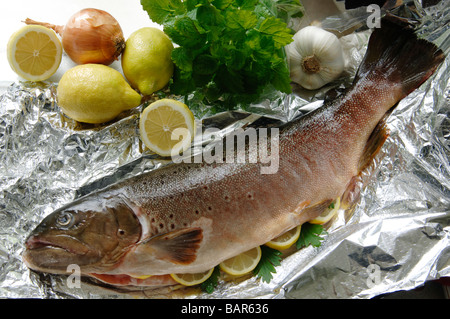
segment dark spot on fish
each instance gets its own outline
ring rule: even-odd
[[[155,223],[155,219],[154,216],[151,220],[151,223]]]
[[[173,224],[171,224],[170,227],[172,230],[175,229],[175,225]]]
[[[195,213],[196,214],[198,215],[200,213],[199,210],[196,210]]]
[[[229,196],[226,195],[224,198],[227,202],[228,201],[230,200]]]
[[[121,236],[125,235],[125,231],[121,229],[119,229],[118,232],[119,235]]]
[[[162,185],[164,185],[165,182],[163,180],[159,183]]]
[[[187,227],[187,223],[183,223],[183,226],[186,227]]]
[[[249,199],[253,199],[253,195],[249,193],[248,195],[247,193],[247,198]]]
[[[172,214],[170,214],[169,217],[171,219],[173,219],[174,215]]]
[[[208,208],[209,211],[212,211],[212,207],[210,205]]]
[[[203,189],[206,190],[208,189],[208,186],[204,185],[206,186],[203,186]]]
[[[164,227],[163,223],[160,223],[159,226],[160,229],[163,229]]]

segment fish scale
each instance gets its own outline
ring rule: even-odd
[[[375,29],[370,38],[366,54],[351,87],[342,95],[311,112],[280,127],[278,170],[273,174],[261,174],[262,163],[187,163],[173,164],[121,182],[79,199],[47,216],[27,239],[24,260],[28,267],[42,272],[65,273],[68,264],[78,264],[83,275],[90,276],[113,285],[133,285],[158,286],[174,284],[167,275],[174,273],[200,273],[208,270],[225,260],[269,241],[283,233],[320,215],[339,196],[343,206],[348,206],[357,195],[359,175],[371,164],[388,136],[385,119],[399,101],[429,78],[444,59],[444,54],[431,43],[418,39],[412,30],[399,26],[393,17],[382,19],[382,29]],[[256,158],[255,149],[247,148],[249,158]]]

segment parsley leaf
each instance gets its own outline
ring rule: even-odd
[[[218,266],[216,266],[213,271],[213,272],[209,278],[201,284],[201,290],[207,293],[212,293],[217,286],[220,275],[220,267]]]
[[[148,12],[150,19],[156,23],[161,24],[166,23],[167,19],[176,15],[183,14],[185,10],[184,6],[181,0],[141,0],[141,4],[144,10]]]
[[[253,102],[266,88],[271,87],[283,93],[291,93],[290,75],[283,47],[292,42],[293,32],[287,27],[286,20],[292,16],[291,12],[300,10],[302,5],[296,0],[141,0],[141,4],[154,22],[163,25],[164,31],[177,46],[173,51],[172,58],[176,67],[170,87],[171,93],[188,96],[192,92],[196,97],[203,96],[206,100],[202,104],[221,105],[225,110],[235,108],[239,105]]]
[[[273,277],[271,273],[276,273],[275,267],[281,265],[281,252],[277,250],[263,245],[261,248],[262,255],[260,261],[256,267],[253,271],[257,276],[257,277],[262,279],[262,281],[269,283]]]
[[[307,246],[311,245],[314,247],[319,247],[323,238],[319,236],[327,234],[322,225],[308,223],[304,223],[301,228],[301,231],[300,236],[296,243],[297,250]]]

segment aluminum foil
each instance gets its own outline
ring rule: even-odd
[[[440,5],[424,9],[415,1],[415,12],[421,12],[421,35],[439,44],[447,54],[446,60],[432,78],[402,101],[390,117],[388,123],[391,133],[372,169],[365,174],[361,196],[353,211],[340,211],[334,220],[327,225],[327,234],[320,248],[309,247],[286,253],[271,283],[264,283],[254,277],[247,277],[235,282],[222,277],[214,293],[208,294],[196,290],[119,292],[95,286],[83,281],[80,288],[69,288],[65,277],[33,273],[26,268],[21,259],[25,238],[40,221],[54,210],[78,197],[122,179],[158,168],[168,162],[144,149],[139,137],[137,121],[142,107],[123,115],[121,119],[106,125],[82,125],[63,116],[56,103],[56,84],[23,82],[13,83],[0,98],[0,298],[120,298],[141,297],[226,298],[370,298],[390,292],[413,289],[431,280],[450,275],[450,135],[449,30],[450,8],[447,1],[442,1]],[[246,109],[212,115],[205,109],[199,111],[198,126],[204,128],[211,126],[221,129],[222,136],[237,128],[250,124],[266,125],[289,120],[322,104],[324,98],[323,91],[310,94],[297,90],[294,94],[263,100]],[[363,45],[359,50],[349,53],[353,66],[348,69],[349,75],[333,86],[345,86],[364,53]],[[207,142],[202,141],[193,147],[200,152]]]

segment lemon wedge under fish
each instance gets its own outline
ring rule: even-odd
[[[266,243],[266,247],[267,246],[274,249],[283,250],[290,248],[298,239],[300,235],[301,230],[301,226],[298,226],[294,228]]]
[[[229,259],[226,260],[220,263],[220,269],[225,272],[231,275],[235,276],[239,276],[244,275],[250,272],[255,269],[259,262],[261,258],[262,253],[260,247],[258,246]]]
[[[214,270],[214,268],[213,268],[205,272],[199,273],[174,274],[170,274],[171,277],[177,282],[185,286],[192,286],[200,284],[208,279],[212,274]]]
[[[314,219],[310,221],[309,222],[309,223],[314,224],[324,224],[332,219],[337,213],[340,207],[340,198],[337,198],[321,215]]]

